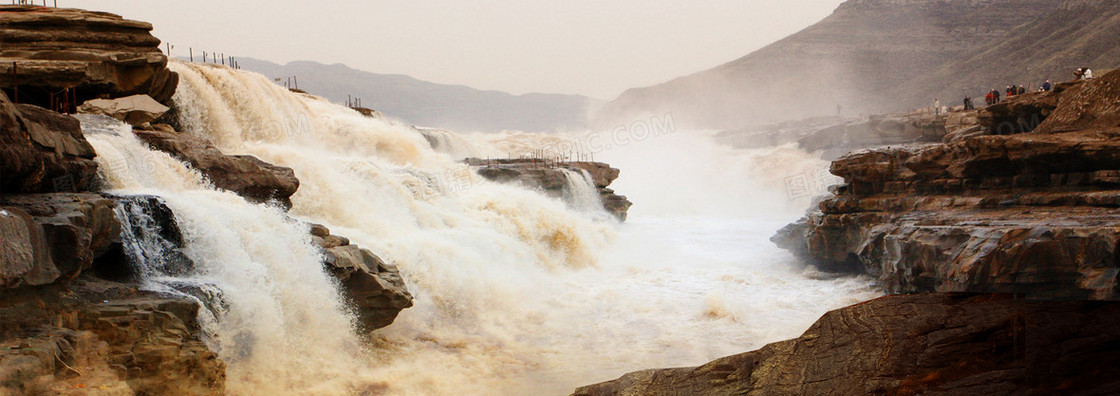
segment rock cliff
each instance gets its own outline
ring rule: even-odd
[[[722,358],[698,367],[652,370],[630,373],[616,380],[576,389],[575,396],[631,395],[857,395],[1102,394],[1120,393],[1118,346],[1120,342],[1120,302],[1024,302],[1005,295],[921,294],[890,296],[827,313],[798,338],[768,345],[756,351]]]
[[[52,109],[61,109],[65,103],[68,110],[88,99],[146,94],[165,104],[169,103],[178,82],[178,76],[166,68],[168,58],[159,50],[160,41],[150,34],[152,27],[149,23],[128,20],[113,14],[73,9],[12,5],[1,5],[0,10],[0,77],[0,88],[13,97],[18,86],[18,102],[33,104]]]
[[[1033,299],[1079,298],[1116,299],[1119,268],[1116,247],[1120,241],[1120,219],[1114,211],[1120,204],[1120,121],[1113,112],[1120,97],[1120,71],[1098,79],[1067,85],[1051,93],[1026,95],[982,111],[979,118],[987,132],[1031,132],[1008,135],[983,134],[934,145],[872,149],[853,153],[834,161],[830,171],[846,180],[803,221],[783,229],[771,240],[825,269],[864,272],[878,276],[888,290],[896,292],[953,291],[1022,293]],[[1040,121],[1036,127],[1024,122],[1028,117]],[[1024,126],[1017,129],[999,125]]]

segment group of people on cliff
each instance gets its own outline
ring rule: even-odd
[[[1093,79],[1093,74],[1092,70],[1087,67],[1083,67],[1078,69],[1075,69],[1074,74],[1074,81],[1085,79]]]
[[[992,88],[985,97],[985,102],[988,106],[1000,103],[1004,94],[1008,97],[1025,94],[1028,90],[1021,84],[1017,85],[1009,85],[1002,91]],[[1074,76],[1075,81],[1094,78],[1092,70],[1087,67],[1075,69]],[[1038,92],[1047,92],[1053,89],[1053,82],[1049,79],[1039,86]],[[965,96],[964,101],[964,109],[969,110],[976,109],[971,96]]]

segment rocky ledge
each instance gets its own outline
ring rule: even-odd
[[[993,292],[1020,293],[1031,299],[1118,299],[1120,214],[1120,124],[1120,72],[1112,72],[1098,79],[1064,86],[1054,92],[1029,94],[981,111],[979,136],[949,137],[949,143],[865,150],[834,160],[830,171],[846,180],[805,219],[780,231],[772,241],[817,265],[830,270],[864,272],[877,276],[890,292]],[[994,135],[1010,125],[1022,126],[1011,135]]]
[[[276,203],[285,208],[290,208],[292,204],[290,198],[298,190],[299,182],[292,169],[267,163],[255,157],[246,155],[226,155],[203,139],[174,131],[170,126],[157,123],[157,127],[145,130],[139,129],[134,131],[137,137],[154,149],[166,152],[179,160],[187,163],[207,177],[215,187],[231,191],[253,202],[262,203]]]
[[[698,367],[639,371],[612,381],[577,389],[576,396],[635,395],[892,395],[1117,394],[1120,387],[1120,302],[1026,302],[1008,295],[920,294],[890,296],[827,313],[798,338],[770,344],[756,351],[722,358]]]
[[[0,79],[0,87],[10,95],[14,94],[18,82],[19,102],[34,104],[47,108],[58,109],[60,104],[70,103],[68,109],[89,99],[146,94],[165,104],[169,103],[178,82],[178,76],[166,68],[167,59],[159,48],[160,40],[151,35],[152,24],[128,20],[113,14],[72,9],[14,5],[0,5],[0,74],[7,77]],[[9,77],[14,73],[18,78],[14,81]]]
[[[628,209],[633,205],[625,196],[618,195],[608,186],[620,176],[620,170],[604,163],[584,161],[560,162],[548,162],[536,159],[503,159],[485,160],[469,157],[466,161],[469,165],[476,166],[479,175],[490,180],[505,183],[517,183],[525,187],[540,191],[549,196],[562,199],[567,193],[567,178],[563,170],[587,172],[597,190],[604,209],[621,221],[626,221]]]

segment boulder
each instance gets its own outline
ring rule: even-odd
[[[23,286],[37,286],[74,278],[92,267],[93,260],[108,251],[121,232],[121,225],[114,213],[115,202],[95,194],[40,194],[36,195],[7,195],[0,197],[0,209],[6,214],[0,217],[0,233],[13,238],[5,238],[6,247],[2,251],[4,267],[2,271],[3,285],[9,288]]]
[[[104,115],[130,124],[134,126],[140,126],[158,118],[171,109],[159,103],[147,95],[135,95],[116,99],[95,99],[87,101],[78,107],[78,112],[87,114]]]
[[[227,156],[205,140],[185,134],[155,130],[136,130],[135,135],[154,149],[166,152],[176,158],[189,164],[210,179],[216,187],[234,192],[253,202],[266,203],[275,202],[286,208],[291,207],[290,197],[295,193],[299,186],[299,182],[291,168],[273,165],[247,155]]]
[[[370,251],[351,244],[347,238],[330,234],[329,229],[321,225],[311,224],[312,237],[323,251],[324,265],[341,286],[343,294],[358,316],[360,328],[364,331],[370,331],[391,325],[401,310],[412,307],[412,296],[408,290],[396,266],[386,263],[379,257]]]
[[[0,11],[0,75],[9,76],[13,74],[13,63],[18,77],[20,103],[29,103],[49,108],[56,108],[62,96],[69,96],[71,105],[91,99],[105,97],[114,98],[146,93],[160,103],[169,103],[178,82],[178,76],[166,68],[168,59],[161,51],[159,40],[151,35],[152,24],[128,20],[114,14],[73,9],[15,5],[1,5]],[[0,82],[0,89],[13,94],[14,80],[4,77]]]
[[[30,105],[13,105],[4,94],[0,92],[0,175],[0,190],[8,194],[88,191],[96,185],[97,164],[94,160],[95,151],[82,134],[80,124],[76,119]]]
[[[890,296],[827,313],[798,338],[770,344],[756,351],[722,358],[698,367],[639,371],[612,381],[576,389],[575,396],[636,395],[849,395],[879,394],[894,395],[939,394],[1117,394],[1120,390],[1120,302],[1024,302],[1009,295],[920,294]]]

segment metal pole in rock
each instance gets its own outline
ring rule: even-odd
[[[17,62],[13,62],[12,72],[14,99],[14,103],[19,103],[18,74],[18,66]]]

